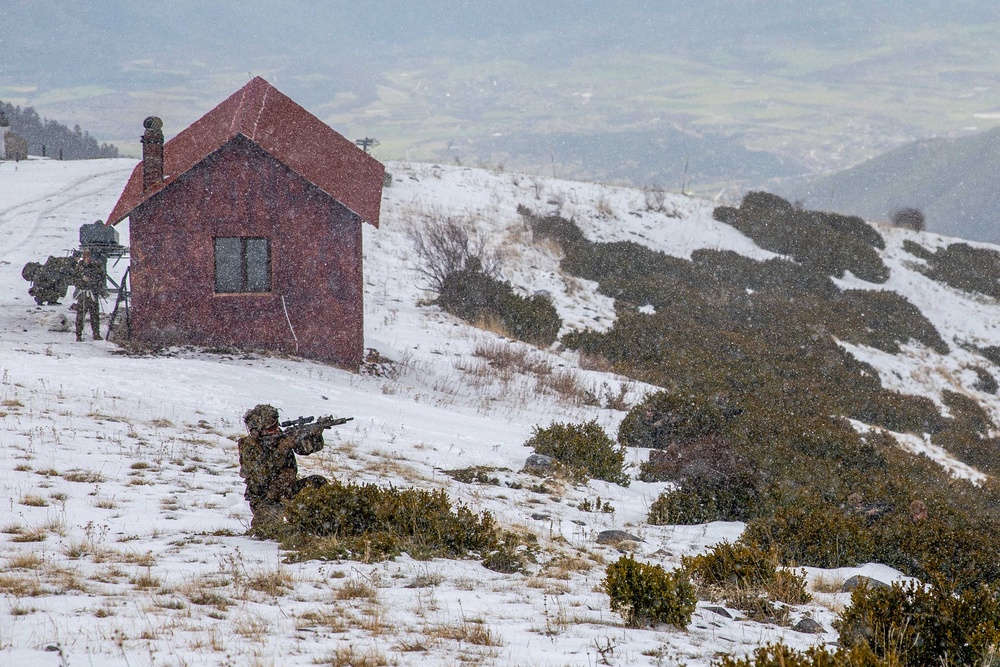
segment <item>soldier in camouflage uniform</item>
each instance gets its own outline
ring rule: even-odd
[[[76,341],[82,341],[82,334],[85,318],[89,315],[93,337],[94,340],[101,340],[100,329],[100,304],[99,299],[107,294],[105,269],[102,261],[93,260],[90,250],[84,250],[75,271],[73,283],[76,287],[74,294],[76,301]]]
[[[320,450],[324,447],[323,431],[321,427],[297,429],[294,434],[283,432],[279,424],[277,409],[270,405],[256,405],[243,416],[249,434],[239,439],[240,473],[246,484],[245,498],[249,503],[252,512],[251,533],[261,537],[271,537],[283,521],[283,502],[293,497],[305,488],[316,488],[326,484],[328,480],[319,474],[299,479],[297,477],[296,454],[307,455]]]

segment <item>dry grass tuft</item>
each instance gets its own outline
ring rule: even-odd
[[[515,373],[539,375],[547,375],[552,372],[551,365],[541,355],[534,353],[525,345],[510,343],[488,343],[478,345],[472,353],[476,356],[487,360],[489,366],[493,371],[506,375]]]
[[[367,582],[357,579],[348,579],[345,583],[334,591],[334,597],[338,600],[361,599],[375,600],[377,597],[377,589]]]
[[[592,388],[588,388],[573,370],[563,369],[537,378],[536,390],[542,393],[554,394],[573,407],[588,406],[598,406],[600,402]]]
[[[45,591],[38,576],[33,576],[21,574],[0,574],[0,593],[12,595],[16,598],[44,596]]]
[[[844,578],[835,576],[828,578],[822,574],[811,583],[812,590],[818,593],[825,593],[832,594],[842,592],[844,582]]]
[[[40,496],[31,494],[22,496],[19,500],[19,503],[26,506],[35,507],[47,507],[49,504],[47,500]]]
[[[41,556],[32,552],[23,552],[10,557],[7,562],[7,570],[37,570],[43,566],[45,562]]]
[[[151,572],[147,571],[147,572],[139,574],[132,578],[131,582],[137,589],[142,590],[156,589],[160,587],[161,581],[157,578],[153,576]]]
[[[444,639],[448,639],[480,646],[502,646],[502,639],[482,623],[470,621],[465,621],[457,625],[442,625],[431,628],[428,632],[428,636]]]
[[[307,610],[299,615],[296,619],[295,625],[298,630],[315,628],[317,626],[324,627],[335,633],[345,632],[348,628],[348,622],[350,619],[345,617],[343,611],[334,606],[330,606],[319,609]]]
[[[93,483],[95,484],[104,482],[105,480],[104,476],[100,473],[95,471],[79,470],[71,470],[62,475],[65,480],[78,483]]]
[[[14,534],[10,541],[18,543],[43,542],[47,537],[49,533],[44,529],[40,527],[29,530],[22,530]]]
[[[156,564],[156,559],[152,552],[150,551],[140,554],[133,551],[126,551],[122,556],[122,561],[129,564],[134,564],[143,567],[151,567]]]
[[[272,570],[263,570],[258,572],[250,573],[247,578],[246,583],[247,588],[267,595],[273,597],[278,597],[294,587],[294,579],[290,572],[283,568],[279,568]]]
[[[394,659],[390,660],[388,656],[374,647],[364,651],[353,645],[338,647],[324,657],[315,659],[313,664],[322,665],[329,665],[333,667],[383,667],[400,664]]]
[[[267,640],[272,628],[272,623],[265,618],[256,614],[249,613],[238,616],[233,622],[233,629],[235,633],[249,640],[259,643],[265,643]]]

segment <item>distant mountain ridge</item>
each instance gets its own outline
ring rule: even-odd
[[[72,129],[54,120],[43,118],[31,107],[24,108],[0,101],[0,110],[7,118],[13,132],[19,135],[28,142],[28,154],[65,159],[112,158],[119,157],[118,148],[109,144],[99,144],[88,132],[83,131],[78,124]]]
[[[1000,191],[997,187],[997,176],[1000,169],[1000,127],[987,131],[955,139],[933,138],[911,142],[842,172],[810,180],[806,185],[777,189],[781,194],[800,201],[807,207],[834,210],[876,220],[887,220],[892,212],[902,207],[916,207],[925,213],[928,231],[972,240],[1000,243]]]

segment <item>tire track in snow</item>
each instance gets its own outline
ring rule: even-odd
[[[118,183],[123,183],[134,167],[130,165],[126,167],[121,166],[101,172],[89,174],[73,181],[54,191],[46,193],[34,199],[0,210],[0,236],[7,240],[0,248],[0,260],[5,260],[39,237],[44,230],[44,221],[55,212],[68,205],[79,206],[79,201],[105,192]],[[33,215],[34,219],[26,225],[26,219]]]

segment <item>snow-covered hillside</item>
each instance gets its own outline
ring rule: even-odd
[[[175,349],[159,356],[130,356],[109,342],[76,343],[62,322],[69,305],[36,307],[20,274],[23,263],[65,253],[75,246],[79,225],[107,216],[134,164],[133,160],[33,161],[0,165],[0,482],[9,500],[0,509],[0,664],[127,665],[270,664],[707,664],[720,652],[741,654],[772,640],[798,647],[836,640],[831,623],[850,596],[821,591],[861,570],[887,581],[899,575],[879,565],[840,571],[809,570],[810,580],[823,583],[812,604],[795,609],[792,620],[809,615],[826,629],[818,636],[717,614],[702,603],[687,631],[626,629],[598,585],[619,551],[594,542],[599,531],[618,527],[640,536],[636,556],[667,567],[722,540],[736,540],[743,525],[648,526],[644,518],[664,485],[634,481],[628,489],[600,481],[538,494],[522,468],[534,425],[595,419],[613,436],[624,412],[593,406],[619,394],[632,404],[652,388],[614,375],[580,368],[575,353],[539,350],[469,326],[429,304],[406,230],[431,218],[454,217],[474,225],[503,255],[502,275],[524,294],[547,290],[568,329],[606,329],[614,322],[614,304],[585,281],[560,274],[556,249],[532,243],[516,205],[573,218],[593,241],[632,240],[683,258],[698,248],[729,249],[756,258],[773,257],[729,226],[713,220],[711,202],[683,197],[468,168],[390,163],[395,182],[384,193],[382,229],[365,228],[366,344],[394,362],[383,376],[353,373],[299,359]],[[495,514],[506,527],[536,534],[542,548],[527,574],[497,574],[472,561],[309,562],[285,565],[276,544],[243,536],[249,517],[235,458],[243,411],[268,401],[288,416],[332,414],[356,419],[328,433],[326,450],[300,460],[302,470],[347,480],[447,490],[453,499]],[[892,278],[882,288],[899,290],[923,311],[947,342],[1000,345],[996,303],[973,299],[923,277],[901,245],[915,233],[883,228]],[[878,368],[885,385],[938,400],[944,388],[975,395],[1000,419],[997,398],[975,391],[971,354],[954,344],[948,356],[914,345],[899,356],[850,345],[850,352]],[[473,466],[490,466],[500,485],[458,483],[443,472]],[[503,370],[488,365],[499,349],[526,356],[530,370]],[[576,506],[599,497],[611,503],[614,513],[584,512]],[[979,474],[935,452],[959,476]],[[946,240],[921,234],[921,243],[932,248]],[[630,463],[638,464],[648,453],[631,450]],[[876,288],[851,278],[841,284]]]

